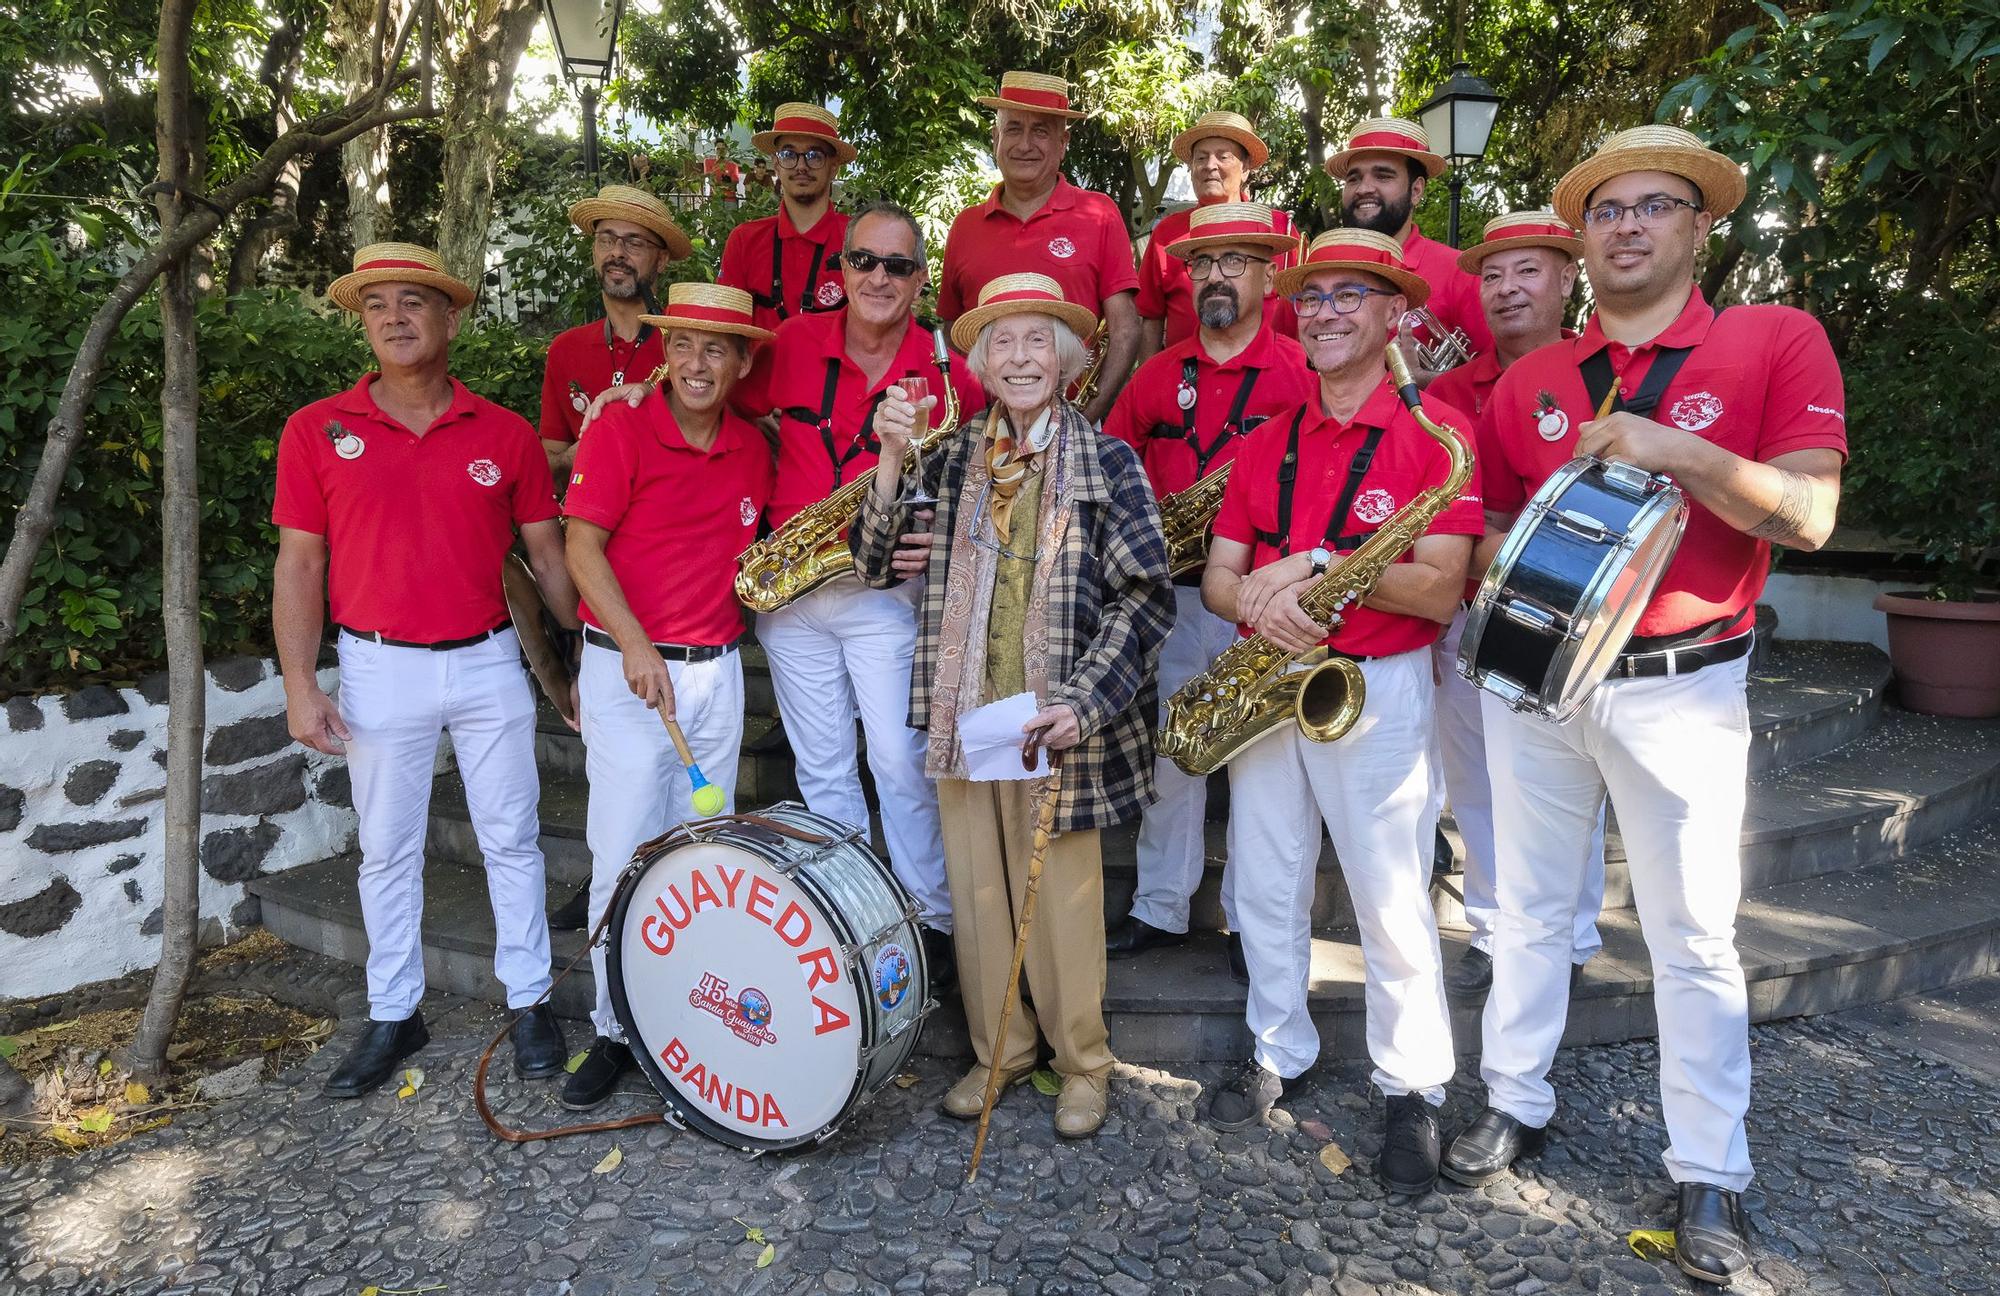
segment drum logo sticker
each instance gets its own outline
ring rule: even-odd
[[[1568,432],[1570,424],[1567,414],[1558,406],[1555,396],[1547,390],[1539,391],[1535,411],[1536,429],[1541,438],[1550,442],[1560,441]]]
[[[472,480],[481,486],[490,487],[497,485],[502,479],[502,471],[494,461],[482,457],[467,464],[467,471]]]
[[[912,965],[908,953],[902,946],[893,943],[882,947],[873,965],[872,980],[873,993],[883,1010],[893,1011],[902,1003],[908,992],[912,979]]]
[[[1073,242],[1065,237],[1058,236],[1050,240],[1048,244],[1048,250],[1050,254],[1058,258],[1067,260],[1075,255],[1077,249]]]
[[[764,992],[754,987],[747,987],[731,998],[728,982],[710,971],[704,973],[698,986],[689,993],[690,1006],[715,1016],[738,1038],[756,1047],[775,1042],[778,1038],[769,1028],[773,1013],[771,1001]]]
[[[1725,411],[1721,399],[1709,392],[1703,391],[1682,397],[1670,408],[1668,417],[1675,426],[1685,431],[1694,432],[1707,428],[1718,420]]]
[[[1372,488],[1359,494],[1353,506],[1353,514],[1362,521],[1372,525],[1378,525],[1391,518],[1396,508],[1394,498],[1384,489]]]
[[[839,305],[845,297],[842,285],[837,282],[829,281],[821,284],[818,288],[816,294],[817,303],[822,307],[831,307]]]

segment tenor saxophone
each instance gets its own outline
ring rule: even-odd
[[[871,488],[872,472],[865,472],[792,517],[770,535],[752,544],[741,556],[733,590],[742,606],[756,613],[773,612],[852,569],[852,557],[844,536],[857,516],[865,493]],[[942,330],[934,334],[933,361],[939,372],[944,414],[936,426],[914,438],[904,458],[903,471],[908,472],[920,462],[922,454],[941,444],[958,430],[960,407],[951,379],[951,359]]]
[[[1219,509],[1233,463],[1233,460],[1201,478],[1191,486],[1167,496],[1159,504],[1163,534],[1166,540],[1170,575],[1177,577],[1200,568],[1206,563],[1212,525]]]
[[[1252,634],[1226,649],[1206,672],[1193,678],[1168,700],[1168,720],[1159,733],[1158,750],[1190,775],[1203,776],[1222,766],[1289,719],[1295,719],[1305,737],[1316,742],[1332,742],[1347,733],[1362,714],[1366,684],[1357,663],[1345,657],[1327,655],[1323,647],[1301,655],[1283,650],[1260,634]],[[1315,622],[1323,623],[1370,595],[1384,571],[1423,535],[1431,523],[1461,494],[1472,473],[1473,458],[1461,432],[1428,419],[1404,357],[1393,341],[1387,348],[1387,359],[1400,395],[1424,431],[1444,447],[1451,463],[1446,478],[1402,508],[1350,555],[1312,584],[1298,599],[1302,610]],[[1311,664],[1310,670],[1293,671],[1295,664]]]

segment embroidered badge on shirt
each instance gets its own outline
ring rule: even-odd
[[[1354,515],[1370,525],[1379,525],[1395,513],[1395,499],[1386,491],[1379,488],[1370,488],[1358,496],[1353,506]]]
[[[574,411],[580,414],[586,411],[588,404],[588,398],[578,382],[573,380],[569,383],[570,397],[570,403]]]
[[[468,463],[467,470],[472,480],[483,486],[490,487],[498,484],[502,479],[502,472],[498,465],[489,459],[482,458]]]
[[[1719,419],[1725,411],[1720,399],[1710,392],[1702,391],[1682,397],[1670,408],[1668,417],[1675,426],[1685,431],[1693,432],[1707,428]]]
[[[1537,432],[1544,440],[1552,442],[1559,441],[1567,434],[1570,425],[1567,414],[1558,406],[1555,396],[1547,390],[1538,391],[1535,415]]]
[[[1076,248],[1072,241],[1065,237],[1059,236],[1050,240],[1048,244],[1048,251],[1054,256],[1061,259],[1068,259],[1074,256],[1076,252]]]
[[[739,513],[741,524],[746,527],[755,525],[757,518],[757,510],[750,496],[745,496],[740,500]]]
[[[819,305],[823,307],[831,307],[839,305],[844,298],[844,293],[842,285],[836,282],[828,281],[819,286],[816,293],[816,298]]]

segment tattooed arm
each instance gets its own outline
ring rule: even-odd
[[[1839,500],[1842,456],[1832,449],[1801,450],[1783,454],[1761,464],[1715,448],[1715,460],[1678,479],[1691,495],[1736,529],[1779,546],[1813,552],[1824,544],[1834,528]]]

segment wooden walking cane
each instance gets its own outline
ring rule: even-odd
[[[1019,918],[1010,971],[1003,990],[1001,1011],[989,1052],[989,1074],[966,1180],[968,1185],[975,1181],[999,1088],[999,1055],[1014,1004],[1030,928],[1035,910],[1039,883],[1053,831],[1055,813],[1060,794],[1062,755],[1051,751],[1049,773],[1037,813],[1021,913]],[[1032,740],[1023,750],[1023,764],[1032,769],[1034,744]]]

